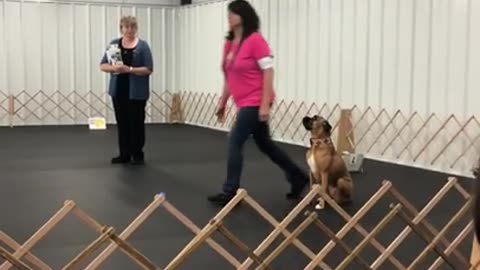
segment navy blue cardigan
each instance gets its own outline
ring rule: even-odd
[[[129,99],[140,100],[147,100],[150,95],[150,76],[140,76],[132,74],[129,74],[130,78],[129,95]],[[151,51],[149,46],[147,42],[141,39],[138,42],[137,46],[133,53],[132,67],[146,67],[153,72],[153,59]],[[110,74],[109,88],[108,92],[110,96],[115,97],[117,90],[117,81],[118,75],[114,74]],[[104,53],[100,64],[109,63],[105,52]],[[115,38],[108,44],[118,44],[121,38]]]

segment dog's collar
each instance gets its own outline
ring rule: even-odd
[[[310,145],[312,146],[321,144],[325,144],[327,145],[332,143],[331,138],[329,137],[325,137],[327,138],[310,138]]]

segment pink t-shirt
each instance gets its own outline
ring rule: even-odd
[[[250,106],[258,106],[261,104],[263,87],[263,71],[259,64],[260,60],[271,56],[271,52],[269,46],[263,37],[257,31],[245,39],[240,46],[240,51],[237,46],[239,45],[227,40],[224,47],[223,60],[223,70],[225,74],[227,86],[234,102],[238,108]],[[271,101],[273,103],[274,94]]]

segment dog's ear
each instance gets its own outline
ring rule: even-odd
[[[329,134],[331,133],[332,127],[330,123],[326,120],[325,120],[322,125],[323,125],[324,130]]]

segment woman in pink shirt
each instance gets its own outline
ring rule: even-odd
[[[225,78],[225,85],[219,103],[219,108],[217,112],[219,119],[223,118],[227,101],[231,96],[238,110],[237,116],[229,137],[228,150],[227,175],[223,187],[223,192],[208,197],[208,201],[224,205],[235,195],[240,184],[240,180],[243,164],[243,146],[252,133],[255,142],[259,149],[284,171],[287,179],[291,186],[291,190],[287,195],[287,199],[298,199],[303,190],[308,182],[308,176],[271,140],[268,121],[270,109],[275,97],[273,86],[273,59],[268,44],[259,32],[259,18],[252,6],[246,0],[233,0],[228,7],[228,17],[230,28],[224,47],[222,66]]]

